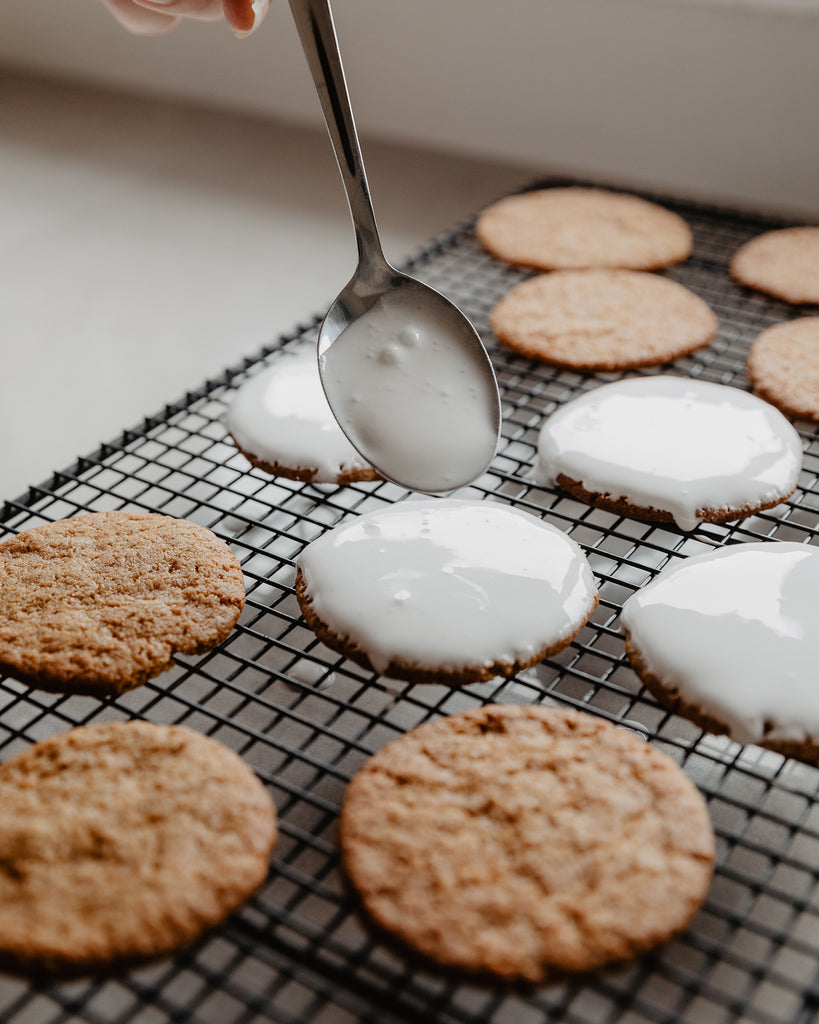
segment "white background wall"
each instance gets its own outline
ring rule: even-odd
[[[609,182],[641,185],[738,204],[819,216],[819,2],[815,0],[383,0],[336,0],[335,13],[360,128],[366,133],[514,161]],[[246,41],[237,41],[223,25],[188,24],[159,39],[130,38],[93,0],[2,0],[0,7],[0,63],[115,84],[141,91],[316,123],[320,118],[285,0],[274,0],[265,26]]]

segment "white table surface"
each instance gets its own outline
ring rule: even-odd
[[[346,204],[328,139],[321,133],[268,121],[117,95],[0,71],[0,344],[0,429],[5,442],[0,467],[0,500],[11,499],[161,407],[325,308],[353,271],[355,250]],[[398,263],[419,249],[424,242],[495,198],[535,177],[536,170],[363,141],[370,182],[386,253]]]

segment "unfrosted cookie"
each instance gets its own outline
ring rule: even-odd
[[[380,475],[351,444],[337,423],[325,396],[319,373],[315,346],[308,344],[282,354],[275,362],[250,378],[237,392],[225,416],[225,424],[235,444],[253,466],[273,475],[307,482],[344,484],[380,479]]]
[[[792,303],[819,303],[819,227],[804,226],[771,231],[753,238],[736,252],[730,264],[730,273],[739,282]]]
[[[114,511],[87,514],[26,530],[0,544],[0,672],[42,690],[105,696],[135,687],[170,667],[174,653],[198,653],[216,645],[228,636],[243,609],[245,594],[241,568],[229,547],[208,530],[194,523],[161,515]]]
[[[580,630],[597,604],[598,594],[589,565],[579,546],[562,532],[531,515],[499,503],[440,499],[405,502],[347,521],[308,545],[297,560],[296,592],[305,619],[323,642],[361,665],[385,675],[417,682],[456,685],[512,674],[565,647]]]
[[[68,975],[104,971],[167,955],[218,923],[264,883],[277,833],[275,808],[261,783],[236,754],[214,741],[183,727],[121,721],[78,728],[37,744],[0,765],[0,966],[18,973]]]
[[[819,421],[819,317],[807,317],[775,325],[762,332],[751,346],[747,362],[747,372],[754,390],[764,398],[792,416]]]
[[[535,479],[543,484],[556,484],[585,502],[622,515],[651,522],[672,523],[687,531],[702,521],[719,523],[740,519],[785,500],[796,487],[802,463],[800,435],[776,408],[745,391],[705,381],[665,375],[632,378],[599,387],[562,406],[546,420],[540,431]]]
[[[499,977],[537,982],[630,959],[685,929],[704,900],[713,871],[714,837],[703,799],[673,761],[629,732],[583,713],[538,706],[488,706],[419,726],[372,757],[350,783],[342,808],[340,838],[344,867],[370,915],[383,928],[440,965]]]
[[[726,733],[740,743],[758,743],[791,756],[819,760],[819,690],[816,685],[816,667],[819,654],[819,548],[788,542],[742,543],[690,558],[664,571],[626,601],[620,618],[626,634],[626,650],[635,671],[660,701],[713,732]]]
[[[564,270],[531,278],[518,285],[491,310],[490,323],[499,340],[525,355],[563,366],[592,371],[610,371],[671,361],[711,342],[719,329],[716,316],[697,295],[672,280],[647,273],[625,270]]]
[[[492,255],[513,264],[545,270],[604,267],[620,267],[642,270],[659,269],[686,259],[692,251],[692,232],[682,218],[660,206],[635,196],[598,189],[574,187],[540,190],[507,197],[487,208],[478,218],[475,229],[478,239]]]

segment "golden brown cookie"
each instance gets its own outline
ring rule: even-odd
[[[718,332],[718,320],[701,298],[673,280],[638,271],[605,270],[566,270],[533,277],[516,286],[491,310],[490,323],[499,340],[522,354],[554,364],[589,371],[611,371],[668,362],[710,343]]]
[[[819,303],[819,227],[804,226],[770,231],[751,239],[736,252],[730,264],[730,273],[739,282],[794,304]]]
[[[489,706],[419,726],[372,757],[350,783],[342,809],[340,839],[344,866],[367,911],[380,926],[438,964],[503,978],[541,982],[571,972],[583,972],[630,959],[685,929],[706,896],[714,865],[714,838],[705,803],[674,762],[631,733],[583,713],[538,706]]]
[[[111,511],[83,515],[26,530],[0,544],[0,671],[16,679],[43,690],[99,695],[116,694],[140,685],[171,666],[174,653],[194,654],[213,647],[227,637],[241,613],[245,598],[242,571],[230,548],[207,529],[187,521],[156,514]]]
[[[263,785],[236,754],[215,741],[186,728],[137,722],[119,722],[77,728],[35,745],[0,766],[0,967],[27,974],[71,975],[111,970],[172,953],[221,921],[264,882],[277,833],[275,809]]]
[[[641,270],[659,269],[686,259],[692,251],[692,232],[683,219],[669,210],[636,196],[589,188],[572,187],[540,190],[507,197],[485,209],[476,222],[476,237],[492,255],[509,263],[544,270],[619,267]]]
[[[762,332],[751,346],[747,362],[747,371],[754,391],[786,413],[795,417],[819,420],[819,317],[806,317],[776,325]]]

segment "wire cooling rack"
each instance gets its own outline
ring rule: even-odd
[[[388,482],[339,488],[287,482],[250,469],[228,440],[221,419],[236,387],[289,346],[315,334],[316,322],[299,329],[73,465],[1,510],[6,534],[81,512],[127,507],[184,517],[210,528],[232,546],[244,568],[249,599],[236,631],[220,648],[200,658],[179,658],[173,671],[115,700],[47,695],[8,680],[0,682],[0,759],[75,724],[133,717],[184,724],[209,734],[239,752],[270,788],[280,813],[281,834],[267,886],[220,929],[173,959],[116,977],[40,987],[0,977],[0,1020],[5,1024],[258,1024],[320,1024],[434,1022],[445,1024],[564,1022],[568,1024],[723,1024],[730,1021],[806,1024],[819,1018],[819,771],[814,767],[710,735],[662,709],[642,688],[626,662],[617,618],[623,601],[667,564],[716,545],[765,537],[816,544],[819,521],[819,437],[807,423],[797,423],[806,453],[800,487],[789,502],[736,525],[703,525],[691,534],[642,524],[588,507],[530,479],[539,426],[558,405],[616,375],[582,374],[551,368],[497,347],[488,326],[487,312],[525,274],[484,255],[466,223],[429,246],[410,268],[466,309],[486,340],[498,373],[505,408],[501,446],[490,471],[465,493],[510,503],[560,526],[586,550],[600,587],[601,603],[578,638],[560,654],[510,680],[463,687],[415,686],[374,676],[325,649],[303,623],[294,594],[294,559],[305,544],[347,517],[405,498],[405,492]],[[335,837],[338,808],[348,780],[370,754],[418,723],[490,701],[571,705],[637,730],[676,760],[705,795],[718,839],[718,869],[704,908],[683,937],[629,967],[548,988],[503,988],[456,979],[385,944],[362,919],[340,873]],[[693,258],[667,273],[703,297],[720,317],[720,335],[708,349],[662,370],[747,388],[744,366],[748,346],[762,328],[804,312],[733,284],[726,264],[739,244],[776,223],[661,198],[687,220],[696,235]]]

